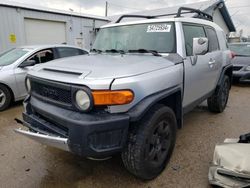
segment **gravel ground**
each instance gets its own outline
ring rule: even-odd
[[[23,187],[27,188],[32,187],[71,187],[97,188],[101,187],[132,188],[159,188],[171,187],[178,188],[198,188],[209,187],[207,177],[209,164],[212,159],[214,148],[216,144],[222,142],[226,138],[236,138],[241,134],[250,132],[250,85],[239,85],[232,88],[228,105],[224,113],[220,114],[213,114],[208,112],[205,103],[187,115],[184,120],[184,128],[179,131],[175,150],[170,162],[165,171],[156,180],[145,182],[137,179],[132,176],[125,170],[118,155],[109,160],[100,162],[87,160],[63,151],[41,145],[14,133],[13,129],[19,127],[14,121],[15,117],[21,117],[22,108],[21,103],[15,105],[7,111],[0,113],[0,187]]]

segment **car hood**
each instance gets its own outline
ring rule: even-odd
[[[2,69],[1,65],[0,67],[0,71]]]
[[[81,79],[112,79],[126,77],[134,76],[161,69],[169,67],[175,64],[163,57],[158,57],[146,54],[140,55],[100,55],[102,54],[96,55],[91,54],[91,55],[78,56],[56,60],[42,65],[37,66],[29,73],[35,76],[45,74],[48,76],[49,72],[52,75],[59,74],[66,75],[74,75]]]
[[[232,61],[233,65],[249,65],[250,67],[250,56],[248,57],[244,57],[236,56]]]

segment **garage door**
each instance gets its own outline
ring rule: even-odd
[[[41,44],[61,44],[66,42],[66,23],[62,22],[50,21],[45,20],[29,19],[25,19],[24,21],[25,25],[26,43],[26,44],[30,45]]]

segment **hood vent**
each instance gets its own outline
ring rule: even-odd
[[[69,71],[61,70],[48,68],[44,68],[43,71],[51,72],[58,73],[67,74],[79,76],[83,74],[79,72]]]

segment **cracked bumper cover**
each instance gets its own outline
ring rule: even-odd
[[[94,112],[90,114],[85,114],[68,110],[40,101],[33,97],[29,97],[24,101],[25,111],[23,114],[23,125],[29,129],[29,131],[18,129],[14,131],[20,134],[44,144],[68,151],[81,156],[97,158],[107,157],[121,151],[127,139],[127,135],[129,124],[129,116],[126,114],[120,115],[116,114],[102,113]]]

